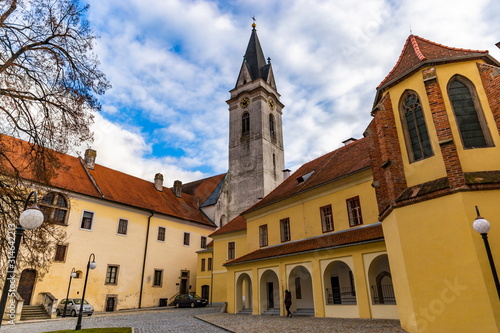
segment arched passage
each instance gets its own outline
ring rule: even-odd
[[[357,305],[356,292],[354,281],[354,277],[351,269],[345,262],[336,260],[330,263],[326,268],[324,274],[325,298],[327,305],[334,305],[338,304],[353,305]]]
[[[303,266],[298,266],[293,268],[289,275],[288,282],[289,289],[292,295],[292,311],[302,311],[306,309],[310,312],[314,313],[314,307],[313,288],[312,277],[308,269]]]
[[[278,276],[276,274],[273,270],[267,270],[261,275],[260,286],[260,307],[261,313],[267,310],[279,310],[280,306],[280,302],[279,293],[280,293]]]
[[[236,312],[242,311],[246,309],[252,309],[252,286],[251,279],[249,275],[243,272],[238,278],[236,284]]]
[[[368,274],[371,295],[372,297],[372,304],[385,304],[392,305],[396,304],[396,301],[394,293],[388,258],[387,254],[383,254],[376,257],[370,264]]]

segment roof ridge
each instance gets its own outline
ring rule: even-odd
[[[414,51],[418,58],[422,61],[427,60],[427,59],[420,49],[420,48],[417,41],[415,37],[419,37],[411,34],[410,37],[409,37]]]

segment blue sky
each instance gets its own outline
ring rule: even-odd
[[[351,137],[360,138],[371,119],[370,114],[376,87],[394,66],[410,30],[416,35],[449,46],[490,51],[493,57],[500,59],[500,50],[493,45],[500,40],[500,2],[483,0],[402,0],[365,0],[361,1],[339,0],[239,0],[233,1],[179,0],[89,0],[91,7],[88,15],[91,25],[100,37],[95,48],[103,70],[113,86],[101,99],[103,111],[95,117],[93,148],[97,150],[97,163],[152,181],[156,172],[163,173],[168,187],[177,179],[187,182],[227,171],[228,137],[228,107],[229,91],[234,87],[251,31],[252,16],[256,17],[258,35],[266,57],[271,57],[281,102],[285,104],[283,115],[286,166],[294,171],[302,164],[341,146],[342,141]]]

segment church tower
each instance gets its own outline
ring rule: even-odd
[[[251,206],[279,185],[283,180],[284,159],[282,121],[282,110],[284,106],[279,100],[280,96],[277,91],[270,58],[265,59],[257,34],[255,22],[253,28],[236,84],[235,88],[230,91],[231,97],[228,101],[230,116],[229,143],[229,170],[228,174],[229,196],[228,216],[230,221],[240,213]]]

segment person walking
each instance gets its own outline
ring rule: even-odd
[[[290,309],[292,302],[292,297],[291,292],[290,292],[287,290],[285,290],[285,295],[284,302],[286,309],[287,313],[287,317],[292,317],[292,313],[290,310]]]

